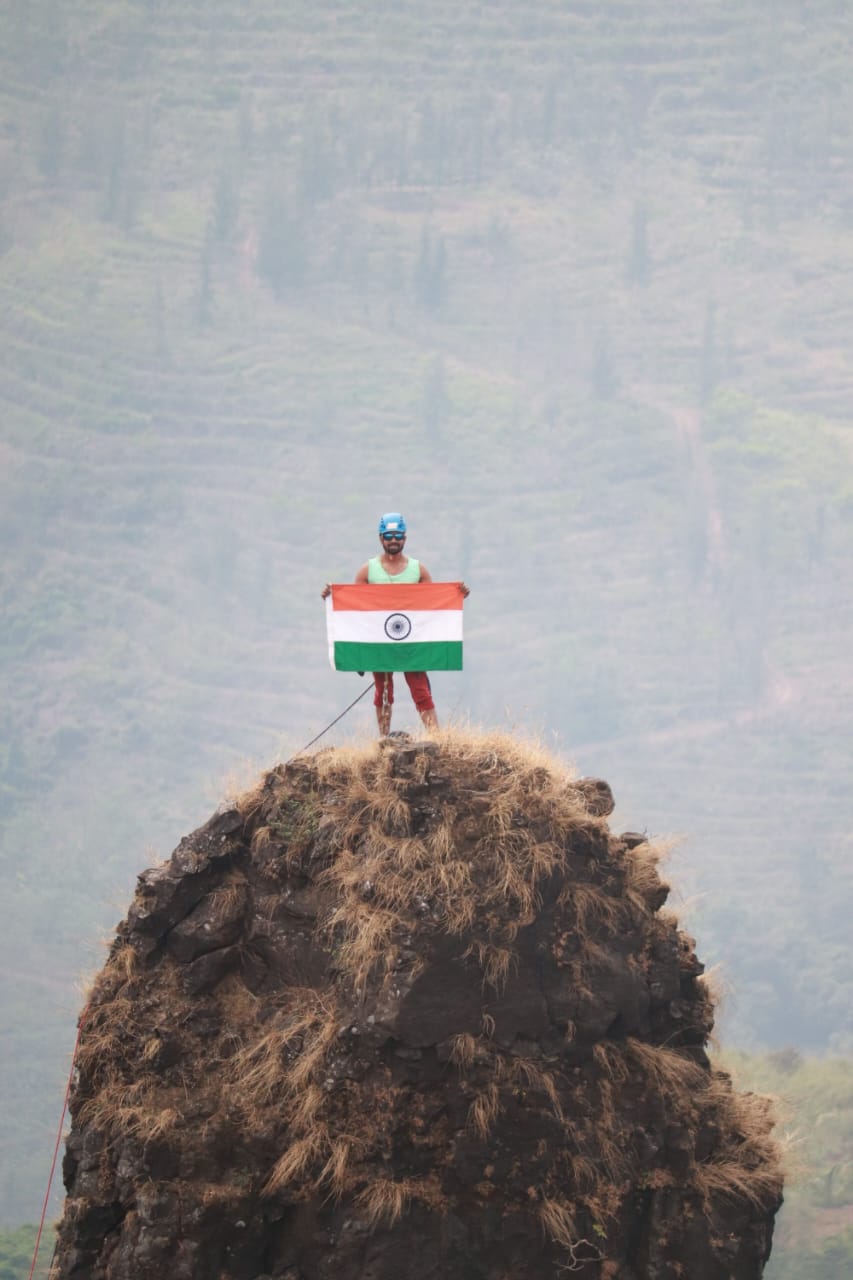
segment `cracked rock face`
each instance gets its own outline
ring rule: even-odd
[[[656,869],[657,852],[638,835],[614,836],[606,824],[614,803],[606,782],[573,777],[509,739],[448,736],[426,743],[397,738],[361,751],[325,751],[270,771],[255,790],[182,842],[167,865],[145,873],[84,1013],[64,1171],[67,1193],[53,1275],[110,1280],[274,1280],[525,1280],[571,1275],[629,1280],[751,1280],[762,1275],[781,1194],[781,1175],[766,1100],[737,1093],[704,1052],[714,1013],[692,942],[662,910],[668,892]]]

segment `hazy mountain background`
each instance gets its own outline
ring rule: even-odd
[[[0,1222],[16,1225],[38,1213],[85,973],[103,962],[99,941],[124,911],[136,874],[210,813],[230,784],[299,749],[359,693],[360,681],[328,670],[320,586],[349,576],[374,551],[377,514],[402,508],[410,522],[410,548],[438,578],[467,579],[466,672],[435,679],[439,715],[535,735],[614,787],[621,826],[682,835],[671,868],[701,954],[731,990],[721,1025],[724,1045],[756,1053],[851,1054],[853,531],[853,12],[840,0],[645,0],[537,0],[536,4],[229,0],[0,0],[0,537],[2,541],[2,1002]],[[832,1148],[831,1216],[809,1238],[833,1239],[853,1221],[853,1146]],[[834,1113],[850,1115],[849,1058],[833,1066]],[[327,739],[374,731],[368,697]],[[397,727],[415,723],[407,696],[399,702]]]

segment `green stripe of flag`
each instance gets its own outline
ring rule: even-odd
[[[462,641],[444,641],[413,643],[373,643],[335,641],[334,646],[334,665],[337,670],[387,672],[462,670]]]

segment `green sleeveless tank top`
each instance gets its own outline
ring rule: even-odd
[[[406,567],[400,574],[390,575],[382,566],[380,557],[373,557],[368,562],[368,583],[377,584],[416,583],[420,581],[420,562],[410,556]]]

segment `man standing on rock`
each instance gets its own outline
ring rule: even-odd
[[[421,562],[404,554],[407,529],[404,517],[399,513],[384,513],[379,520],[379,536],[382,554],[367,561],[358,571],[354,580],[356,584],[400,584],[429,583],[433,581],[429,572]],[[422,722],[429,729],[438,729],[438,721],[427,672],[403,672]],[[387,736],[390,730],[394,693],[393,674],[389,672],[374,672],[375,693],[374,699],[380,736]],[[321,594],[324,599],[331,593],[331,584],[327,583]],[[464,597],[469,595],[469,588],[462,582],[460,588]]]

